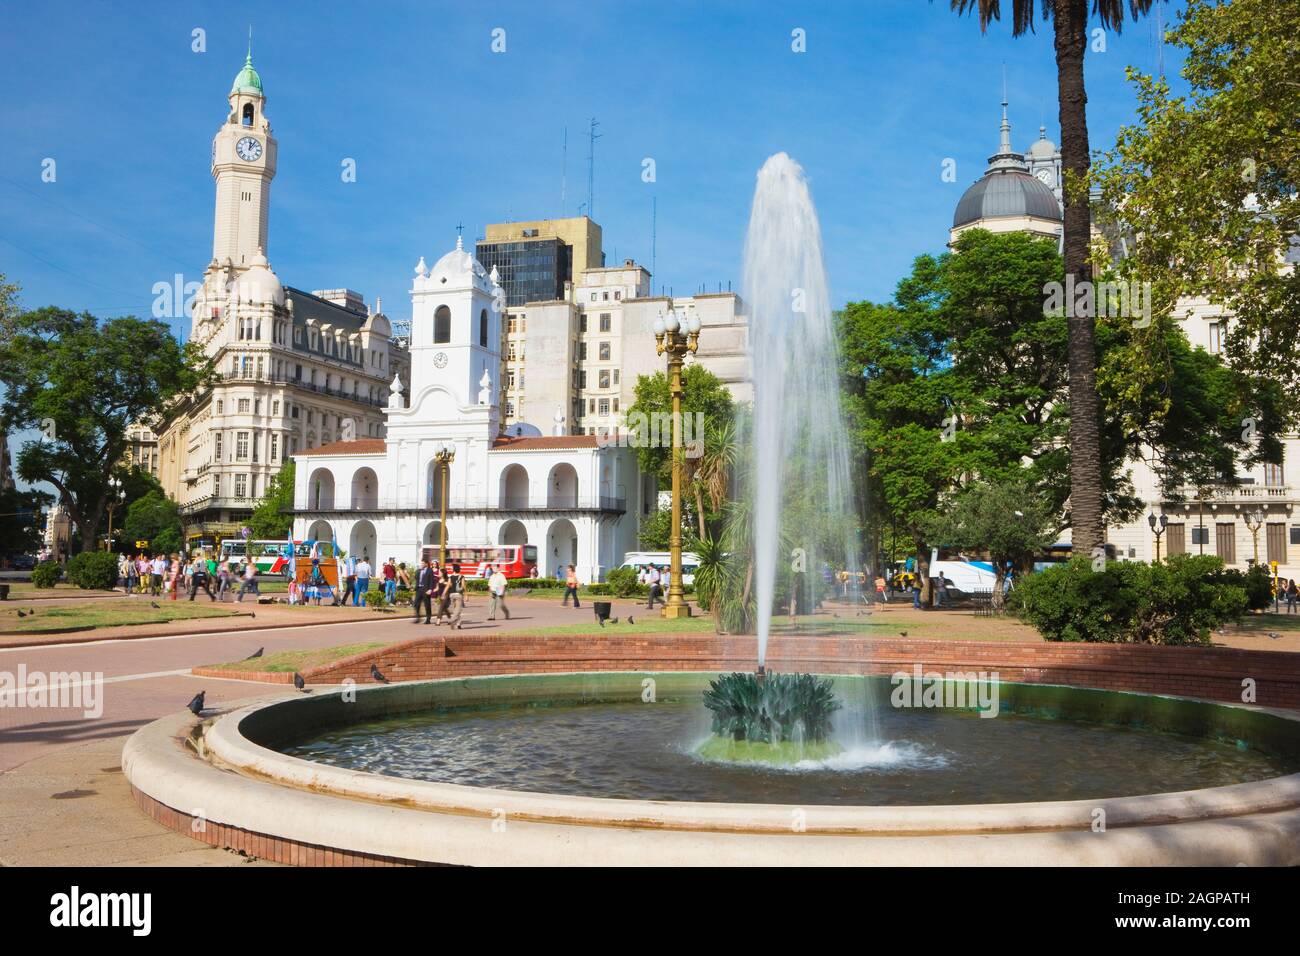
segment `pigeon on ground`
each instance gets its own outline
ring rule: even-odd
[[[159,609],[162,607],[156,602],[152,601],[150,603],[152,608]]]
[[[1281,633],[1269,631],[1266,636],[1272,639],[1279,639],[1282,637]]]
[[[293,675],[293,683],[296,689],[301,690],[305,690],[305,681],[301,674],[295,671]]]
[[[376,665],[372,663],[370,670],[371,677],[375,680],[382,683],[388,683],[389,679],[380,672]]]
[[[634,624],[634,619],[632,615],[629,615],[629,624]]]
[[[205,695],[205,691],[201,691],[188,703],[187,707],[195,716],[199,716],[204,708]]]
[[[19,618],[24,618],[29,615],[21,609],[18,609],[17,614]]]
[[[259,647],[259,649],[243,660],[253,660],[262,657],[264,652],[264,647]]]
[[[908,637],[908,633],[906,630],[902,630],[901,632],[900,630],[900,636],[904,637]]]

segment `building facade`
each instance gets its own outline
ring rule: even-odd
[[[1165,494],[1150,462],[1158,459],[1158,452],[1147,449],[1141,460],[1130,463],[1129,471],[1135,494],[1144,504],[1144,513],[1132,522],[1110,525],[1106,537],[1119,559],[1149,561],[1156,557],[1157,539],[1161,555],[1190,553],[1218,555],[1229,567],[1244,568],[1256,561],[1276,563],[1280,578],[1300,578],[1300,474],[1300,434],[1283,437],[1283,462],[1240,469],[1221,484],[1205,488],[1185,487],[1172,496]],[[1060,241],[1063,219],[1060,153],[1040,127],[1040,137],[1024,155],[1013,151],[1004,101],[999,151],[992,156],[985,174],[964,193],[955,210],[950,244],[966,229],[983,228],[995,232],[1023,231]],[[1227,317],[1222,309],[1204,300],[1190,299],[1179,301],[1179,324],[1192,345],[1213,354],[1221,353]],[[1155,515],[1156,529],[1148,520]]]
[[[637,542],[640,486],[634,449],[606,446],[590,435],[567,434],[561,425],[550,435],[502,435],[501,392],[501,314],[495,307],[502,291],[498,274],[487,270],[458,243],[430,269],[420,260],[413,285],[410,340],[411,368],[409,388],[395,379],[383,414],[383,437],[337,442],[297,452],[294,534],[300,540],[333,540],[349,554],[376,562],[391,557],[411,565],[442,540],[444,502],[447,546],[536,545],[540,573],[551,577],[571,563],[583,582],[601,580]]]
[[[213,141],[211,170],[215,183],[213,255],[191,309],[191,337],[215,363],[217,382],[175,404],[158,430],[155,472],[167,493],[176,499],[190,531],[230,534],[245,522],[272,479],[293,454],[341,439],[382,438],[389,387],[395,376],[409,376],[409,358],[394,338],[387,318],[350,289],[307,291],[282,285],[266,258],[270,185],[276,170],[278,147],[265,113],[266,96],[249,57],[228,94],[229,110]]]

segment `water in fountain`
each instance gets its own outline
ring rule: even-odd
[[[823,562],[849,572],[849,581],[855,583],[859,562],[849,451],[840,405],[838,351],[824,265],[819,222],[802,168],[783,151],[769,158],[758,173],[745,247],[743,294],[749,317],[751,367],[754,395],[752,473],[749,478],[755,550],[754,577],[759,664],[765,664],[774,603],[788,604],[789,594],[776,594],[779,560],[798,560],[794,549],[801,549],[809,583],[820,588]],[[849,598],[860,608],[856,587]]]

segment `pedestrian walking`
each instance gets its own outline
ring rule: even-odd
[[[166,569],[166,561],[163,553],[157,553],[150,564],[150,593],[155,597],[160,596],[162,591],[163,576]]]
[[[565,589],[563,600],[563,605],[568,607],[568,601],[571,594],[573,599],[573,608],[580,608],[578,592],[579,581],[576,572],[575,566],[571,564],[567,566],[567,573],[564,577]],[[563,569],[557,572],[557,576],[564,573]]]
[[[384,564],[382,568],[384,595],[385,602],[390,605],[395,603],[397,584],[397,570],[394,557],[390,557]]]
[[[242,603],[245,594],[250,592],[260,597],[259,584],[258,586],[256,566],[251,560],[245,567],[237,598],[237,602]]]
[[[431,624],[432,600],[435,587],[435,575],[428,559],[422,559],[416,577],[413,603],[414,609],[414,623],[420,623],[420,609],[423,604],[425,611],[424,624]]]
[[[1300,585],[1298,585],[1297,580],[1293,578],[1290,581],[1286,591],[1287,603],[1287,614],[1296,613],[1297,604],[1300,604]]]
[[[648,568],[646,580],[649,595],[647,609],[653,609],[657,600],[663,605],[662,575],[656,565],[651,564]]]
[[[948,581],[945,576],[944,572],[941,571],[937,581],[937,605],[941,608],[948,606]]]
[[[505,600],[505,594],[507,586],[507,579],[501,569],[501,565],[495,565],[488,580],[488,588],[490,596],[490,606],[488,620],[494,621],[499,609],[504,615],[506,620],[510,620],[510,613]]]
[[[454,629],[461,629],[464,604],[464,578],[459,564],[453,564],[447,580],[448,622]]]
[[[372,569],[367,555],[363,554],[362,559],[355,565],[355,583],[354,606],[364,606],[365,602],[364,595],[368,592]]]

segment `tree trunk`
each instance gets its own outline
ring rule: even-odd
[[[1062,139],[1061,152],[1065,176],[1064,239],[1064,261],[1067,280],[1077,290],[1092,278],[1089,260],[1090,214],[1086,178],[1090,164],[1084,74],[1089,3],[1082,0],[1054,4],[1055,52],[1058,74],[1059,119]],[[1104,543],[1102,504],[1099,404],[1096,388],[1096,359],[1094,335],[1094,307],[1081,308],[1067,301],[1069,385],[1070,503],[1073,553],[1090,555]]]
[[[922,607],[929,607],[932,599],[932,586],[930,578],[930,554],[925,542],[918,535],[914,538],[917,556],[917,577],[921,585],[921,594],[920,599]]]
[[[1007,571],[1005,561],[995,559],[995,585],[993,593],[991,597],[991,606],[996,610],[1001,610],[1004,604],[1004,590]]]

